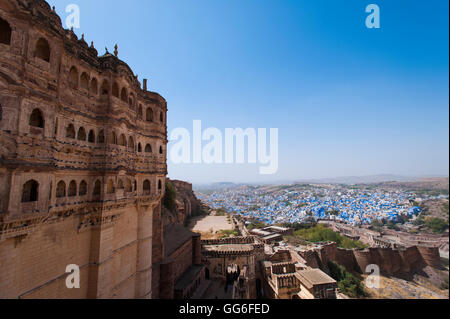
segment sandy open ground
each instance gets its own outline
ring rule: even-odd
[[[207,233],[212,229],[214,233],[221,230],[233,230],[232,224],[228,221],[226,216],[206,216],[199,218],[193,219],[189,227],[191,229],[195,232]]]

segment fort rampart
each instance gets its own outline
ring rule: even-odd
[[[401,275],[414,273],[428,266],[435,268],[440,268],[440,260],[438,247],[413,246],[403,249],[382,248],[354,249],[350,250],[346,249],[338,248],[336,243],[324,243],[321,247],[299,253],[303,259],[305,259],[308,265],[312,267],[326,268],[328,261],[333,261],[345,267],[347,270],[359,273],[366,273],[367,266],[375,264],[380,267],[380,273],[387,275]]]

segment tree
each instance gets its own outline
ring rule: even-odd
[[[165,189],[166,188],[164,197],[163,202],[164,206],[171,211],[172,211],[175,209],[176,203],[176,190],[172,183],[169,180],[168,182],[167,180]]]
[[[341,292],[353,298],[365,297],[367,294],[362,283],[360,279],[346,270],[346,268],[332,261],[328,261],[328,268],[330,272],[330,276],[338,282],[338,286]]]

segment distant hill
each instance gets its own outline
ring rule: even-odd
[[[379,175],[355,176],[348,176],[332,178],[315,179],[307,180],[301,180],[297,182],[302,183],[306,183],[329,184],[350,184],[348,185],[357,184],[370,184],[388,182],[417,182],[425,179],[419,177],[415,177],[398,175],[384,174]],[[434,180],[432,181],[443,179],[438,177],[434,178],[428,178],[425,180]],[[447,182],[448,184],[448,177]]]
[[[228,188],[232,188],[237,187],[245,184],[238,184],[230,182],[216,182],[218,183],[202,184],[195,184],[193,185],[193,189],[197,191],[204,191],[206,190],[213,191]]]
[[[416,190],[416,191],[420,190],[424,191],[443,190],[449,190],[449,177],[443,178],[425,178],[410,182],[387,182],[381,183],[386,186],[391,186],[398,187],[409,190]]]

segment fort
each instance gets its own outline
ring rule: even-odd
[[[449,246],[449,238],[448,233],[440,235],[434,234],[427,234],[423,233],[419,234],[411,234],[406,232],[384,229],[381,234],[379,232],[365,228],[352,226],[332,221],[321,221],[321,223],[325,224],[333,230],[342,234],[350,238],[359,240],[371,246],[387,248],[391,247],[394,248],[404,248],[414,246],[437,247],[439,251],[448,254]]]
[[[161,200],[164,195],[167,170],[166,160],[167,130],[166,122],[167,104],[163,97],[147,88],[147,80],[140,81],[127,64],[118,58],[118,48],[99,56],[92,42],[89,46],[82,35],[80,39],[70,30],[64,30],[59,17],[44,0],[7,0],[0,3],[0,298],[158,298],[162,289],[160,282],[168,274],[165,259],[170,254],[164,250],[163,223],[161,217]],[[68,264],[80,265],[81,289],[67,289],[65,285],[65,269]]]
[[[360,273],[365,273],[368,265],[375,264],[380,267],[380,272],[385,275],[402,276],[417,272],[428,266],[435,268],[441,268],[438,247],[414,246],[400,249],[375,247],[364,249],[343,249],[338,247],[335,242],[318,244],[316,249],[298,250],[299,255],[312,267],[326,269],[328,261],[333,261],[343,266],[350,271]]]

